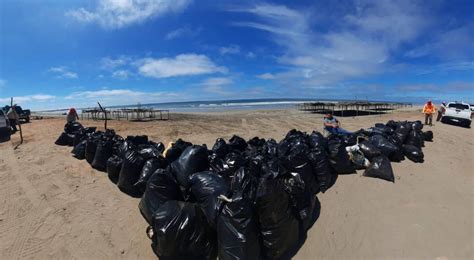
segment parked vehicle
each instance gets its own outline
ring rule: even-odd
[[[459,124],[466,127],[470,127],[472,119],[472,112],[471,107],[468,103],[460,102],[449,102],[446,107],[446,110],[441,120],[443,123],[452,122]]]
[[[6,141],[10,140],[11,130],[10,126],[9,121],[6,116],[4,112],[0,109],[0,142]]]
[[[22,121],[26,122],[26,123],[30,122],[31,111],[28,109],[22,109],[22,107],[17,105],[16,107],[16,111],[19,116],[19,120]],[[10,105],[9,107],[8,105],[3,108],[4,113],[6,114],[9,109],[10,109]]]

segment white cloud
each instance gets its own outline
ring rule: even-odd
[[[88,23],[97,23],[104,28],[111,28],[109,29],[122,28],[134,24],[143,22],[149,19],[155,18],[166,14],[179,12],[185,9],[192,1],[190,0],[127,0],[100,0],[95,10],[91,11],[84,8],[80,8],[75,10],[71,10],[66,13],[66,16],[71,17],[79,22]]]
[[[275,77],[275,75],[270,73],[266,73],[258,75],[255,77],[262,79],[268,80],[270,79],[274,79]]]
[[[105,57],[101,59],[100,63],[100,67],[105,70],[112,70],[118,67],[120,67],[125,65],[132,60],[128,57],[124,56],[121,56],[117,58],[116,59],[108,57]]]
[[[203,55],[193,54],[180,54],[173,58],[158,58],[160,59],[146,58],[137,62],[139,73],[144,76],[156,78],[164,78],[182,76],[200,75],[204,74],[223,73],[227,73],[227,68],[214,64],[207,56]]]
[[[240,47],[237,45],[230,45],[228,46],[219,48],[219,51],[221,55],[232,54],[236,54],[240,53]]]
[[[253,28],[270,34],[270,39],[283,48],[283,54],[277,57],[278,62],[290,67],[287,71],[274,75],[276,79],[294,86],[295,80],[304,85],[311,86],[332,84],[346,80],[363,77],[384,71],[390,60],[392,52],[398,49],[400,45],[416,38],[421,32],[428,22],[423,13],[423,8],[412,1],[363,1],[357,2],[356,8],[340,9],[345,10],[340,19],[333,21],[322,14],[316,13],[309,13],[309,8],[301,11],[292,9],[282,5],[266,4],[258,4],[249,7],[233,9],[229,11],[247,13],[253,15],[254,20],[233,22],[233,25]],[[319,31],[310,26],[318,19],[328,19],[319,23],[330,23],[329,30]]]
[[[119,79],[123,79],[121,80],[127,79],[130,75],[131,73],[127,70],[117,70],[119,71],[115,71],[112,73],[112,77]]]
[[[78,78],[78,74],[69,70],[67,67],[63,66],[58,66],[60,67],[51,67],[48,71],[55,74],[57,78],[61,78],[74,79]]]
[[[249,58],[255,58],[256,56],[256,54],[252,52],[247,52],[246,57]]]
[[[34,102],[43,102],[50,101],[56,98],[56,96],[43,94],[37,94],[33,95],[19,96],[13,97],[13,102],[16,104],[22,105],[23,103]],[[10,97],[6,98],[0,98],[0,103],[10,103]],[[29,104],[24,104],[27,105]]]
[[[198,35],[202,30],[202,27],[198,27],[197,29],[191,29],[190,27],[184,26],[186,27],[179,28],[170,32],[166,34],[165,38],[166,40],[170,40],[183,37],[194,37]]]
[[[3,79],[0,79],[0,88],[4,87],[6,85],[7,81]]]
[[[114,105],[123,105],[139,103],[151,103],[167,101],[171,99],[176,99],[181,97],[175,93],[169,92],[154,92],[136,91],[128,89],[101,89],[103,90],[74,92],[69,95],[64,97],[69,103],[73,101],[76,102],[75,106],[89,106],[94,105],[96,101],[98,101],[107,106]]]
[[[232,79],[227,77],[213,77],[205,80],[199,84],[197,85],[203,86],[203,90],[206,92],[214,94],[223,95],[229,95],[233,93],[227,88],[234,83]]]

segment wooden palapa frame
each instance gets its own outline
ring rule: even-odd
[[[99,102],[97,102],[99,106],[99,107],[104,114],[105,121],[104,124],[104,129],[107,130],[107,113],[105,109],[103,108]]]

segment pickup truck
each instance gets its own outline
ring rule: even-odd
[[[10,140],[10,136],[11,132],[9,121],[6,117],[5,113],[0,108],[0,142],[6,141]]]
[[[22,109],[22,107],[20,106],[16,106],[16,111],[19,116],[19,120],[21,121],[22,120],[27,123],[31,120],[30,119],[31,111],[28,109]],[[8,105],[3,108],[4,113],[6,114],[10,108]]]
[[[472,114],[471,107],[469,104],[461,102],[449,102],[446,107],[446,111],[443,115],[441,120],[443,123],[452,122],[459,124],[466,127],[470,127],[472,119]]]

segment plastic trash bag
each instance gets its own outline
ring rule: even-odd
[[[383,155],[376,157],[372,160],[369,166],[365,171],[362,176],[377,178],[383,179],[389,181],[394,182],[394,176],[390,161],[386,156]]]
[[[357,170],[361,170],[366,168],[368,167],[370,163],[369,161],[364,155],[360,149],[358,145],[356,145],[352,147],[354,147],[357,149],[350,149],[349,152],[348,150],[350,159],[354,166]],[[348,147],[346,147],[346,151]]]
[[[224,158],[227,154],[229,151],[229,147],[223,138],[218,138],[212,148],[213,153],[218,157],[220,158]]]
[[[228,144],[230,148],[230,151],[236,150],[239,151],[243,151],[247,148],[247,144],[245,140],[242,138],[236,135],[235,135],[230,138],[232,139],[229,139],[229,143]]]
[[[323,193],[329,188],[332,176],[328,156],[324,148],[322,147],[314,147],[308,155],[308,159],[311,164],[313,172],[319,185],[319,190]]]
[[[217,244],[215,231],[212,230],[207,222],[205,217],[200,208],[197,204],[186,202],[171,200],[166,202],[154,213],[152,223],[152,228],[149,228],[148,233],[152,240],[152,248],[156,255],[161,259],[217,259]]]
[[[250,176],[241,167],[233,179],[232,192],[233,194],[230,201],[225,203],[221,212],[217,219],[217,227],[218,253],[219,259],[228,260],[256,260],[261,259],[260,244],[256,217],[253,212],[252,205],[254,197],[254,187]]]
[[[360,141],[359,146],[360,150],[369,161],[378,156],[381,155],[381,151],[373,144],[370,142],[366,140],[365,140],[361,142]]]
[[[193,145],[186,148],[179,158],[171,164],[171,170],[179,184],[185,188],[189,188],[189,176],[194,173],[203,171],[209,168],[208,156],[208,152],[206,148],[202,146],[197,145]]]
[[[83,126],[78,122],[69,122],[65,124],[64,128],[64,132],[67,133],[75,133],[83,129]]]
[[[382,154],[388,157],[398,149],[398,147],[394,144],[387,140],[384,136],[380,135],[374,135],[369,138],[369,140],[370,142],[379,149]]]
[[[119,157],[115,155],[114,155],[107,160],[107,171],[108,177],[112,182],[116,184],[118,181],[122,164],[123,159]]]
[[[169,172],[163,169],[159,169],[153,173],[146,185],[145,191],[139,204],[139,209],[142,215],[151,226],[152,224],[153,215],[158,208],[166,202],[174,200],[181,201],[183,200],[179,187],[177,183]]]
[[[192,145],[191,143],[181,140],[183,139],[178,139],[176,142],[171,144],[171,147],[164,151],[165,158],[167,159],[168,163],[170,163],[178,159],[183,152],[186,148]]]
[[[398,149],[390,155],[389,159],[393,162],[400,162],[404,160],[405,158],[404,154],[403,149],[402,147],[398,147]]]
[[[351,162],[348,154],[344,146],[342,139],[339,139],[337,136],[331,135],[329,141],[328,140],[329,160],[330,164],[337,174],[346,174],[355,173],[355,170]]]
[[[417,132],[421,131],[423,128],[423,124],[420,120],[416,120],[418,121],[412,122],[412,130],[416,131]]]
[[[328,146],[328,144],[327,140],[320,132],[314,131],[308,137],[308,141],[311,148],[314,148],[321,147],[321,149],[326,150]]]
[[[146,161],[142,169],[140,174],[139,179],[135,184],[135,187],[139,188],[142,192],[144,192],[146,188],[148,179],[152,176],[155,171],[159,169],[163,169],[167,167],[167,160],[162,157],[152,157]]]
[[[85,159],[86,143],[88,141],[84,140],[83,140],[74,147],[72,151],[74,157],[75,157],[80,160],[81,160]]]
[[[126,153],[123,159],[122,165],[117,185],[120,190],[125,193],[133,197],[140,197],[143,192],[134,185],[138,180],[140,176],[141,171],[145,163],[145,159],[136,151],[130,148]]]
[[[91,165],[94,168],[100,171],[104,171],[105,172],[107,168],[107,161],[113,154],[113,144],[111,140],[102,140],[98,142],[97,148],[94,157],[94,159]]]
[[[190,176],[190,189],[193,196],[200,205],[211,227],[214,229],[216,228],[217,217],[219,214],[222,207],[222,200],[217,198],[221,195],[228,196],[229,191],[229,187],[227,183],[224,178],[212,172],[208,171],[196,173]]]
[[[58,138],[55,142],[56,145],[64,146],[68,146],[69,144],[69,137],[67,133],[63,132]]]
[[[410,160],[417,163],[421,163],[424,162],[424,155],[421,149],[413,145],[403,145],[403,152],[406,157]]]
[[[432,142],[433,140],[433,132],[429,130],[430,131],[422,132],[422,134],[424,141]]]
[[[411,130],[406,139],[405,144],[412,145],[416,146],[416,147],[420,148],[424,146],[424,142],[423,137],[420,132],[413,130]]]
[[[278,259],[284,256],[298,245],[299,241],[299,222],[292,210],[290,196],[285,190],[283,183],[275,179],[264,179],[259,185],[257,190],[256,203],[255,207],[257,214],[263,248],[262,249],[264,256],[269,259]]]
[[[97,148],[97,142],[98,142],[96,138],[95,138],[92,137],[87,140],[86,145],[85,157],[88,163],[91,165],[94,159]]]

